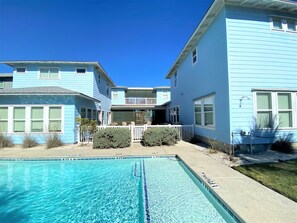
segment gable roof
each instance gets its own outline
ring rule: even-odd
[[[280,11],[292,13],[297,13],[297,2],[289,0],[214,0],[214,1],[208,10],[200,23],[185,45],[175,61],[166,76],[166,79],[169,79],[176,71],[178,67],[193,48],[194,46],[207,29],[212,22],[220,12],[224,5],[232,5],[241,7],[256,8],[263,9]]]
[[[8,95],[68,95],[79,96],[93,101],[100,102],[100,101],[84,94],[74,91],[65,88],[54,86],[49,86],[45,87],[38,87],[18,88],[14,88],[0,89],[0,96],[3,95],[7,96]]]
[[[46,64],[50,65],[53,64],[58,65],[62,64],[81,65],[90,65],[94,67],[98,72],[104,75],[106,79],[112,86],[116,86],[112,79],[109,76],[103,68],[98,62],[90,62],[72,61],[3,61],[2,63],[7,65],[13,67],[21,65],[32,64]]]

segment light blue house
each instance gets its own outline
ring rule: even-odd
[[[153,124],[162,124],[168,121],[167,109],[167,105],[170,100],[170,87],[165,86],[163,87],[156,87],[152,88],[140,87],[116,87],[112,88],[112,122],[115,123],[120,124],[124,122],[128,124],[134,121],[136,125],[141,124],[145,124],[149,122]]]
[[[179,55],[166,76],[171,82],[171,102],[170,107],[172,116],[182,124],[195,124],[195,133],[201,140],[209,138],[228,145],[239,145],[243,148],[253,151],[270,143],[278,136],[291,134],[293,141],[297,142],[297,21],[297,2],[282,0],[269,1],[265,0],[215,0]],[[278,125],[278,133],[272,130]]]
[[[37,139],[39,143],[44,143],[46,136],[54,132],[58,133],[64,143],[73,143],[77,142],[77,126],[75,120],[77,117],[93,119],[98,121],[98,124],[103,124],[107,125],[110,121],[111,103],[111,87],[115,86],[112,80],[97,62],[81,62],[59,61],[7,61],[3,63],[13,68],[13,75],[12,88],[0,89],[0,131],[5,134],[11,137],[16,144],[21,144],[23,139],[26,134],[30,134]]]

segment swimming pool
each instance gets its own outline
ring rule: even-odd
[[[239,221],[231,215],[198,179],[193,176],[180,160],[171,157],[163,158],[146,158],[75,160],[27,161],[0,161],[0,222],[165,222],[234,222]]]

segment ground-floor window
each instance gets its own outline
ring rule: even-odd
[[[80,117],[82,118],[86,118],[94,120],[97,120],[98,119],[97,114],[97,110],[95,109],[87,108],[83,108],[83,106],[80,110]]]
[[[11,133],[37,133],[58,132],[62,132],[63,115],[62,114],[63,106],[52,106],[44,105],[46,106],[34,105],[30,105],[26,106],[0,106],[0,132]]]
[[[174,124],[179,124],[180,120],[180,110],[178,106],[174,107],[173,106],[170,110],[170,121]]]
[[[213,95],[209,95],[211,96],[202,97],[195,100],[194,101],[195,122],[195,126],[196,125],[207,127],[215,127],[215,112],[214,108],[215,96]]]
[[[296,114],[295,113],[297,108],[296,101],[296,93],[290,92],[274,92],[263,91],[259,92],[255,92],[254,99],[255,97],[255,107],[254,111],[257,122],[257,128],[289,128],[296,127],[295,118]]]

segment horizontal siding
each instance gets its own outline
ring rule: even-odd
[[[229,72],[230,99],[231,117],[231,131],[237,132],[241,130],[250,131],[253,127],[254,122],[253,111],[253,99],[251,90],[254,88],[264,88],[268,89],[275,88],[297,89],[297,34],[270,30],[269,16],[277,14],[281,16],[282,14],[275,12],[262,10],[233,7],[229,5],[226,9],[227,21],[228,66]],[[288,17],[288,16],[297,18],[296,15],[290,15],[286,13],[282,15]],[[240,99],[244,96],[250,99],[243,99],[240,108]]]
[[[212,93],[215,93],[215,115],[216,127],[215,129],[195,127],[195,134],[200,136],[209,137],[225,143],[230,143],[231,138],[230,133],[228,130],[230,125],[229,115],[228,84],[227,56],[226,35],[225,12],[224,8],[222,10],[203,35],[196,44],[197,48],[198,61],[194,66],[192,63],[191,51],[177,69],[177,86],[173,87],[174,77],[171,78],[171,98],[170,107],[180,106],[180,118],[181,124],[194,124],[194,106],[193,99],[205,96]]]
[[[51,66],[47,65],[35,65],[31,64],[26,66],[28,72],[24,73],[13,73],[13,88],[35,87],[40,86],[57,86],[65,88],[71,90],[83,93],[93,98],[94,91],[93,93],[93,67],[91,66],[87,67],[87,74],[76,74],[75,70],[78,66],[70,65],[55,65]],[[39,69],[43,67],[47,67],[45,68],[51,67],[60,68],[60,79],[56,80],[46,80],[38,78],[39,73]],[[81,66],[84,67],[86,66]]]

